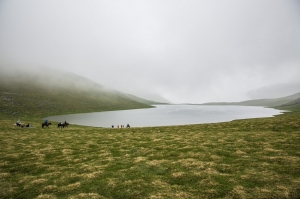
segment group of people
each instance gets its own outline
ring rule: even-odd
[[[117,128],[125,128],[125,125],[117,125]],[[128,124],[127,123],[126,128],[130,128],[130,125]],[[114,128],[114,125],[110,126],[113,128]]]
[[[63,128],[68,127],[69,123],[67,123],[66,121],[63,123],[59,123],[58,126],[59,127]]]
[[[21,127],[21,128],[26,127],[34,127],[32,125],[28,124],[26,125],[21,123],[20,119],[18,119],[16,123],[15,125],[14,123],[14,126]],[[63,123],[58,124],[64,127],[66,127],[70,124],[65,121],[64,123]],[[49,123],[47,119],[46,119],[43,124],[44,125],[48,126],[48,125],[52,123]]]
[[[15,125],[18,127],[24,128],[25,127],[34,127],[32,125],[28,124],[26,125],[21,123],[20,119],[19,118]]]

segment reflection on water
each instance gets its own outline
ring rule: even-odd
[[[280,114],[282,111],[270,108],[257,107],[251,106],[223,106],[201,105],[155,105],[156,108],[115,111],[101,112],[77,114],[54,116],[47,117],[48,120],[60,122],[68,121],[71,124],[99,127],[108,127],[120,125],[125,125],[130,124],[131,127],[161,126],[163,126],[209,123],[224,122],[238,119],[255,118],[269,117]]]

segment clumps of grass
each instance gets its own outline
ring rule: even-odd
[[[0,198],[7,198],[299,198],[300,194],[300,130],[297,125],[300,121],[300,116],[291,113],[271,118],[244,120],[225,123],[183,126],[123,129],[108,129],[74,126],[62,130],[55,128],[43,129],[39,128],[25,129],[12,129],[12,121],[0,121]],[[271,126],[274,124],[282,126],[279,131],[273,131]],[[34,126],[40,123],[36,120]]]

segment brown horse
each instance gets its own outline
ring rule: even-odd
[[[44,128],[44,126],[48,128],[50,127],[48,126],[52,124],[50,123],[42,123],[42,128]]]
[[[60,128],[58,127],[64,128],[66,128],[64,127],[68,128],[69,123],[66,122],[66,121],[63,123],[59,123],[57,127]]]

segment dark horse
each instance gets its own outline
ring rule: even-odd
[[[49,125],[51,125],[51,123],[42,123],[42,128],[44,128],[44,126],[49,128]]]
[[[68,128],[69,123],[67,123],[66,121],[63,123],[59,123],[57,127],[66,128],[64,127]]]

